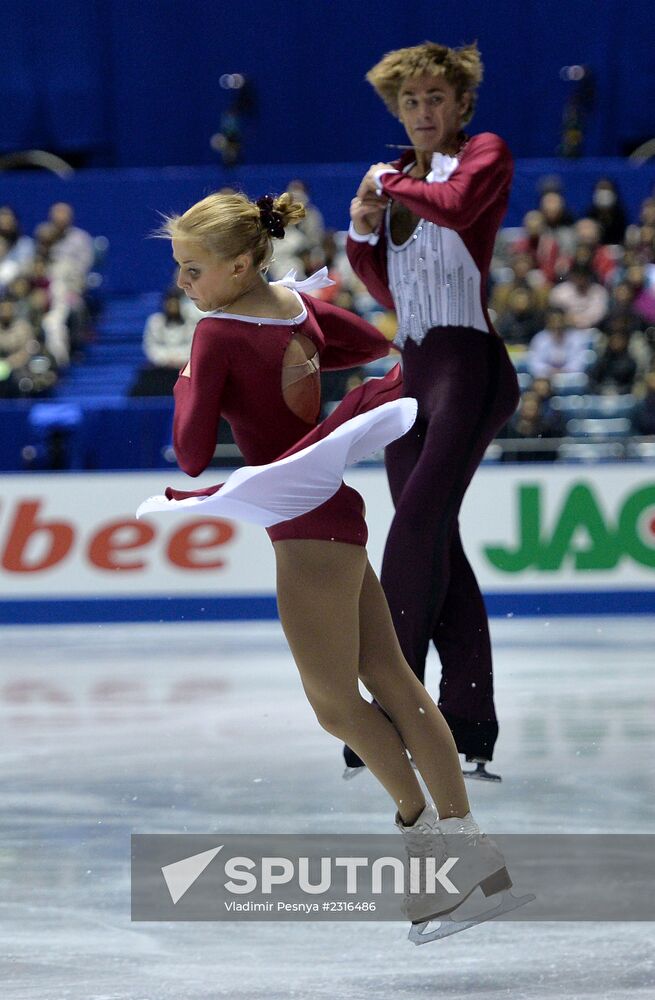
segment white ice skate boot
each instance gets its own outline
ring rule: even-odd
[[[437,869],[445,858],[445,849],[436,808],[432,803],[428,803],[413,825],[405,826],[397,812],[395,822],[403,838],[408,861],[408,867],[402,911],[406,917],[412,921],[425,921],[424,911],[433,907],[433,896],[427,903],[424,888],[427,859],[434,859]]]
[[[515,898],[510,891],[512,884],[503,856],[494,842],[480,831],[470,813],[465,817],[437,821],[435,808],[431,806],[426,808],[413,826],[405,827],[397,821],[404,838],[409,858],[424,859],[413,864],[419,867],[420,881],[411,883],[403,905],[403,910],[412,923],[408,939],[418,945],[440,939],[496,917],[519,907],[534,899],[533,894]],[[479,886],[485,897],[496,897],[492,907],[467,918],[457,911]],[[435,929],[427,929],[432,920],[440,921]]]

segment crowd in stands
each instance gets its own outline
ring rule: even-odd
[[[575,219],[555,181],[547,182],[535,207],[525,215],[522,227],[502,230],[496,243],[489,293],[490,314],[516,365],[522,390],[521,406],[500,435],[511,459],[556,459],[559,441],[571,433],[571,415],[622,416],[633,435],[655,435],[655,196],[646,198],[636,219],[628,220],[617,188],[609,178],[597,181],[586,213]],[[30,236],[24,235],[13,209],[0,206],[0,398],[50,396],[60,374],[72,361],[81,360],[90,329],[88,277],[95,260],[92,236],[75,226],[72,206],[58,202]],[[306,206],[306,218],[277,243],[268,276],[276,281],[292,270],[300,280],[325,266],[334,285],[314,293],[371,321],[392,341],[396,327],[395,316],[377,304],[352,272],[345,253],[345,233],[329,231],[304,182],[292,180],[287,190]],[[170,396],[179,371],[188,360],[194,328],[201,315],[171,280],[160,310],[148,317],[143,332],[144,361],[127,390],[131,396]],[[322,374],[324,415],[369,372],[358,369]]]
[[[87,298],[87,279],[95,258],[94,244],[90,235],[74,225],[74,209],[64,202],[51,205],[47,218],[37,226],[32,236],[24,235],[15,212],[8,206],[0,206],[0,398],[36,398],[51,395],[60,373],[82,351],[90,330],[90,313]]]
[[[603,177],[595,185],[591,203],[583,216],[575,220],[560,190],[551,182],[543,192],[538,207],[527,213],[519,230],[502,230],[496,248],[490,304],[496,328],[507,344],[522,379],[522,404],[503,434],[508,438],[564,437],[567,433],[566,396],[573,389],[583,402],[576,415],[595,414],[601,407],[604,417],[630,416],[632,433],[645,435],[655,433],[653,390],[655,362],[655,197],[644,200],[637,220],[629,224],[618,191],[611,180]],[[535,456],[545,457],[551,453],[542,448]]]

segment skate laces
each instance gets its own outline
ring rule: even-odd
[[[466,844],[473,847],[485,839],[485,838],[470,812],[464,817],[452,817],[439,821],[439,827],[441,832],[444,837],[456,836],[461,837]]]
[[[439,824],[436,809],[430,802],[422,812],[413,824],[407,827],[403,824],[399,814],[396,814],[396,825],[402,834],[405,841],[406,845],[413,844],[420,845],[424,839],[439,833]]]
[[[423,858],[429,857],[434,851],[435,847],[439,847],[440,853],[443,847],[443,841],[438,831],[431,831],[427,830],[423,832],[414,832],[404,835],[405,846],[408,857]]]

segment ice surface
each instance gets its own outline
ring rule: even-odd
[[[288,923],[142,924],[129,922],[130,833],[392,832],[393,806],[368,773],[350,782],[342,782],[340,746],[316,724],[277,624],[168,624],[3,629],[0,656],[0,722],[4,736],[0,756],[0,936],[0,994],[7,1000],[286,1000],[411,1000],[430,997],[529,1000],[638,1000],[655,997],[655,935],[652,923],[489,923],[418,950],[406,941],[406,926],[388,923]],[[504,775],[502,785],[471,783],[469,790],[477,820],[491,832],[655,832],[653,619],[586,619],[495,621],[496,685],[501,734],[493,769]],[[428,684],[434,691],[439,673],[433,664]]]

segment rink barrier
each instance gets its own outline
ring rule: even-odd
[[[275,561],[272,547],[261,528],[196,513],[155,514],[136,521],[135,510],[146,497],[161,493],[166,485],[189,489],[188,477],[172,472],[5,475],[0,477],[0,624],[133,621],[275,620]],[[655,466],[645,463],[622,463],[612,466],[524,464],[482,467],[471,484],[460,515],[463,544],[492,617],[621,614],[655,614]],[[349,470],[347,481],[360,492],[366,504],[371,565],[379,570],[393,511],[384,470],[378,467]],[[202,487],[225,480],[229,470],[213,470],[194,483]]]
[[[212,596],[202,598],[166,598],[38,600],[0,602],[0,625],[124,623],[139,622],[260,621],[278,620],[276,599],[274,595],[248,596]],[[655,615],[655,591],[585,591],[558,592],[491,594],[483,595],[489,616],[495,618],[608,615]]]

